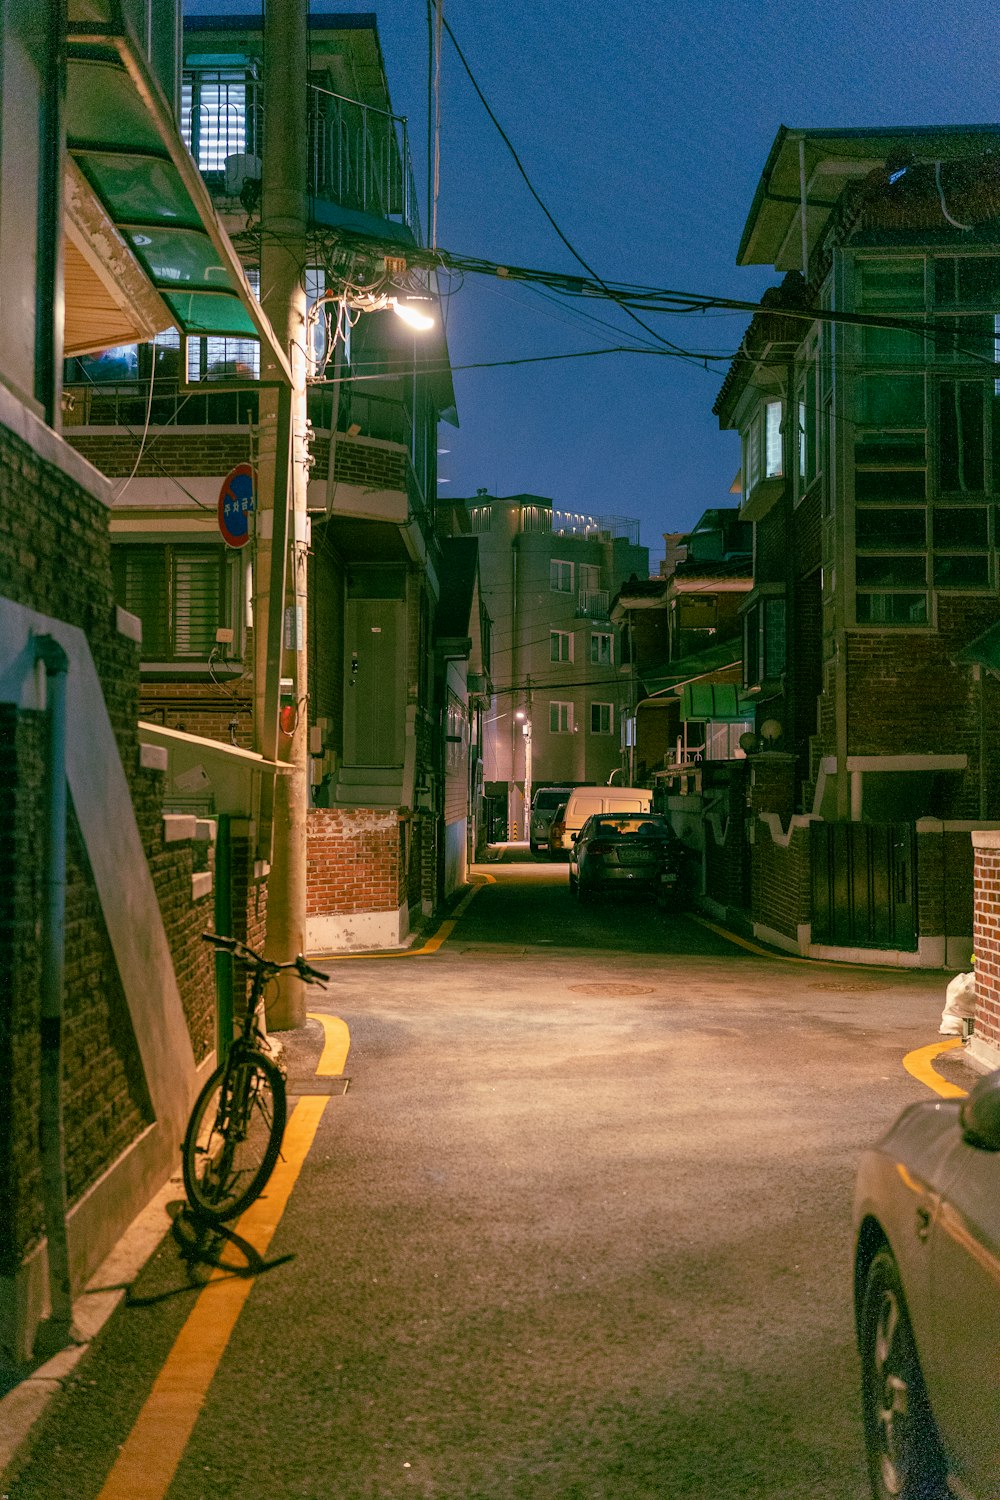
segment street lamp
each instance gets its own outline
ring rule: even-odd
[[[524,815],[530,844],[530,817],[532,773],[532,727],[530,719],[525,711],[517,710],[514,717],[521,722],[524,741],[525,786],[524,793]]]

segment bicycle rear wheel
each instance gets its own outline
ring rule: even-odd
[[[254,1051],[234,1056],[211,1075],[198,1096],[182,1143],[184,1188],[192,1210],[199,1217],[217,1224],[234,1217],[258,1197],[272,1172],[280,1150],[286,1115],[285,1087],[281,1072],[271,1059]]]

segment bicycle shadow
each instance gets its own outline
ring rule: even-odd
[[[205,1286],[210,1281],[234,1277],[252,1279],[293,1260],[295,1256],[291,1253],[265,1260],[252,1244],[226,1225],[210,1224],[198,1217],[184,1200],[178,1200],[166,1206],[172,1220],[171,1232],[186,1272],[186,1283],[146,1296],[136,1295],[130,1286],[126,1291],[125,1302],[126,1307],[148,1307]],[[240,1259],[230,1258],[233,1250]]]

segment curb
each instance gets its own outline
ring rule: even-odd
[[[110,1317],[125,1299],[128,1288],[168,1234],[171,1222],[166,1205],[184,1196],[180,1172],[170,1178],[138,1216],[74,1302],[73,1321],[81,1341],[65,1348],[29,1372],[0,1401],[0,1483],[11,1479],[28,1455],[33,1429],[56,1394],[60,1391]]]

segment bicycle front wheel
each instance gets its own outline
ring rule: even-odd
[[[234,1056],[211,1075],[198,1096],[186,1131],[183,1146],[183,1173],[185,1193],[196,1216],[217,1224],[233,1218],[258,1197],[271,1174],[279,1154],[286,1118],[285,1086],[280,1070],[269,1057],[256,1053]]]

